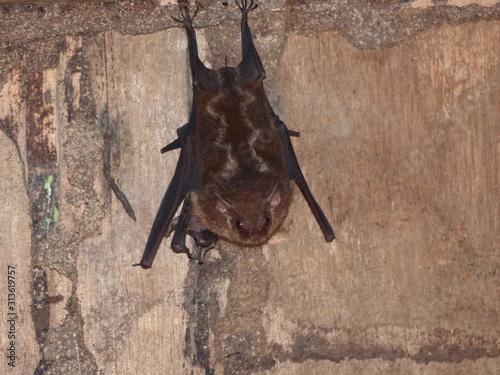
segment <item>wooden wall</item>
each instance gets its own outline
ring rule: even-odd
[[[173,253],[165,240],[150,271],[131,266],[140,259],[158,205],[172,175],[178,153],[159,154],[159,149],[176,138],[175,130],[188,120],[190,91],[185,32],[168,18],[177,8],[154,2],[99,4],[46,4],[34,14],[24,5],[4,6],[0,84],[0,159],[2,167],[0,209],[0,348],[8,355],[12,340],[15,348],[15,368],[3,354],[0,367],[5,374],[358,374],[492,375],[500,372],[500,43],[500,5],[488,0],[479,5],[453,1],[439,6],[427,1],[331,2],[264,1],[249,20],[268,75],[265,85],[274,108],[291,129],[302,132],[293,142],[308,182],[336,231],[337,240],[327,245],[303,199],[298,192],[284,227],[266,246],[245,249],[221,241],[201,265]],[[235,6],[207,2],[196,23],[202,58],[211,66],[236,65],[239,57],[238,13]],[[112,177],[135,210],[136,221],[131,220],[109,186]],[[15,270],[14,288],[15,304],[10,304],[8,271]],[[7,337],[14,317],[15,340]],[[10,28],[17,17],[22,24],[17,31]],[[86,27],[79,17],[94,17]]]

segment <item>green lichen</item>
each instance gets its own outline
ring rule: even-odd
[[[47,208],[47,214],[50,214],[50,207],[52,195],[52,183],[54,180],[54,176],[52,175],[48,175],[44,183],[44,190],[46,190]],[[50,216],[45,218],[46,229],[47,231],[47,238],[49,238],[49,230],[52,223],[56,223],[59,219],[59,212],[57,206],[53,206],[53,211],[51,217]]]
[[[45,178],[44,189],[46,190],[47,204],[47,210],[49,210],[51,199],[52,189],[51,187],[54,177],[53,175],[48,175],[46,179]]]

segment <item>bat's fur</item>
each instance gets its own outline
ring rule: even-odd
[[[223,68],[218,71],[216,80],[220,85],[206,89],[197,99],[196,133],[195,146],[198,187],[191,195],[194,216],[198,218],[203,226],[225,239],[244,245],[256,245],[265,242],[282,223],[287,213],[291,200],[290,180],[287,174],[281,140],[274,124],[272,111],[268,103],[262,85],[248,84],[242,87],[239,83],[240,78],[237,68]],[[272,197],[277,204],[269,204]]]

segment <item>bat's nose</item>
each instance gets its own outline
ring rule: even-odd
[[[253,242],[257,242],[261,241],[263,236],[262,231],[258,228],[251,228],[250,230],[249,228],[248,235],[249,239]]]

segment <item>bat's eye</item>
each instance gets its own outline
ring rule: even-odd
[[[267,228],[269,226],[271,222],[269,217],[266,217],[264,224]]]
[[[236,221],[236,226],[238,230],[242,230],[244,228],[243,223],[239,220]]]

